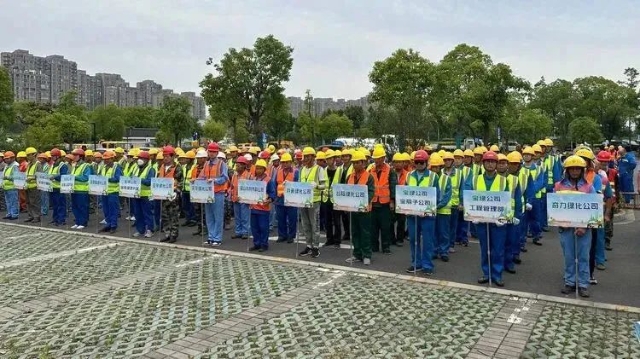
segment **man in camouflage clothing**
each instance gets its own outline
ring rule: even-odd
[[[197,231],[192,234],[195,236],[199,236],[201,235],[206,237],[208,234],[207,230],[206,223],[203,216],[204,210],[204,204],[198,203],[194,203],[195,212],[195,216],[197,223]],[[189,176],[189,180],[193,182],[197,179],[203,169],[206,162],[208,158],[208,154],[206,150],[199,150],[196,154],[196,164]]]
[[[184,175],[182,168],[177,162],[175,156],[175,149],[171,146],[165,146],[163,149],[163,163],[160,165],[158,178],[174,178],[174,195],[171,199],[162,201],[162,229],[166,236],[159,241],[164,242],[175,243],[179,234],[179,220],[181,193],[183,187]]]

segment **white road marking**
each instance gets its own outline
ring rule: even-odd
[[[122,243],[112,243],[104,245],[84,248],[76,249],[53,253],[32,257],[19,259],[0,264],[0,269],[18,266],[34,262],[53,259],[69,256],[92,251],[105,249],[126,245]]]

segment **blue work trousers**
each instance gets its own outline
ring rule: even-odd
[[[480,223],[476,225],[480,245],[481,259],[481,268],[484,276],[488,279],[490,274],[493,282],[502,280],[502,275],[504,268],[505,244],[507,232],[506,226],[502,226],[500,227],[494,224]],[[489,264],[489,257],[491,263]]]
[[[162,200],[151,200],[151,204],[153,225],[152,229],[155,233],[155,231],[162,231],[161,224]]]
[[[577,269],[578,273],[577,278],[579,288],[588,288],[590,276],[589,259],[589,254],[591,246],[592,231],[587,229],[585,234],[579,238],[574,234],[575,228],[560,228],[560,240],[564,257],[564,275],[565,285],[573,287],[576,285],[576,255],[578,260]]]
[[[435,247],[434,243],[436,231],[436,219],[432,218],[412,216],[407,216],[407,225],[409,233],[409,237],[411,257],[411,264],[417,269],[433,271],[434,267],[432,259],[435,251]]]
[[[144,234],[148,230],[153,232],[154,226],[154,222],[152,209],[151,205],[152,203],[147,196],[146,198],[137,198],[131,199],[132,208],[134,217],[136,218],[135,223],[136,231],[140,234]]]
[[[235,235],[244,236],[248,236],[250,231],[250,205],[238,202],[233,202],[233,206],[235,227]]]
[[[437,214],[436,219],[436,254],[440,257],[448,257],[448,252],[450,244],[450,231],[451,215],[445,214]]]
[[[458,212],[459,214],[457,224],[456,236],[456,240],[463,244],[467,244],[468,242],[469,226],[469,222],[464,220],[464,215],[459,210]]]
[[[42,191],[41,194],[41,215],[43,216],[47,216],[49,211],[49,196],[50,196],[49,192]]]
[[[104,214],[106,223],[105,228],[116,229],[117,227],[117,223],[120,213],[120,205],[118,193],[113,193],[101,197],[102,203],[102,207]]]
[[[185,190],[182,194],[181,198],[182,202],[182,209],[185,215],[185,220],[195,222],[200,221],[200,219],[196,217],[194,204],[191,202],[190,197],[190,192],[186,191]]]
[[[265,249],[268,249],[269,245],[269,225],[270,211],[264,211],[252,210],[250,215],[251,221],[251,230],[253,238],[254,247]]]
[[[89,196],[87,192],[75,192],[71,194],[72,208],[72,214],[73,212],[75,222],[74,223],[75,225],[87,227],[89,219]]]
[[[66,223],[67,213],[66,194],[60,193],[59,189],[55,190],[55,189],[50,193],[50,198],[52,206],[53,215],[52,216],[55,224],[62,225]]]
[[[521,222],[518,229],[519,243],[519,248],[521,249],[525,248],[526,245],[527,233],[529,225],[529,212],[531,211],[525,211],[523,215],[522,216]]]
[[[543,203],[541,199],[536,198],[532,202],[532,209],[526,213],[528,217],[527,221],[530,231],[534,239],[540,239],[541,235],[541,219],[542,211],[541,207]]]
[[[457,231],[459,218],[458,218],[460,213],[457,208],[452,208],[451,212],[449,230],[449,248],[453,248],[458,237],[457,236]]]
[[[606,260],[605,251],[605,228],[599,228],[596,230],[597,236],[595,243],[596,244],[595,249],[595,263],[596,265],[600,264],[604,265]]]
[[[7,216],[13,218],[18,218],[19,214],[19,194],[17,189],[12,189],[10,190],[5,190],[4,192],[6,208],[7,208]]]
[[[224,214],[224,206],[225,196],[224,192],[217,192],[214,196],[214,203],[209,203],[205,204],[205,214],[208,231],[208,243],[216,242],[221,243],[223,238]]]
[[[542,194],[540,209],[540,221],[539,219],[541,231],[543,229],[544,229],[548,227],[547,211],[547,194],[546,192]]]
[[[297,221],[298,213],[296,207],[290,207],[279,204],[275,206],[277,215],[277,219],[278,237],[286,239],[295,239],[297,231]]]
[[[514,270],[515,266],[514,257],[519,256],[520,250],[520,228],[522,221],[518,225],[512,224],[506,225],[505,255],[504,256],[504,267],[510,270]],[[521,217],[516,217],[519,219]]]

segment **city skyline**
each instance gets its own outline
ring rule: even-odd
[[[81,70],[76,62],[58,54],[42,56],[38,56],[25,49],[17,49],[11,52],[0,52],[0,65],[8,69],[12,84],[15,100],[57,104],[64,93],[75,90],[77,102],[91,111],[99,106],[114,105],[118,107],[125,107],[144,106],[156,108],[161,107],[166,96],[180,96],[186,98],[191,104],[191,115],[199,121],[204,121],[207,117],[206,105],[203,98],[194,92],[186,91],[178,93],[166,88],[153,80],[147,79],[137,82],[135,87],[131,86],[120,74],[100,72],[90,75],[85,70]]]

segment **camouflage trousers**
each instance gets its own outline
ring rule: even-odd
[[[179,234],[179,207],[180,209],[178,196],[175,200],[166,200],[162,201],[162,214],[161,212],[162,228],[163,232],[170,238],[176,239]]]

